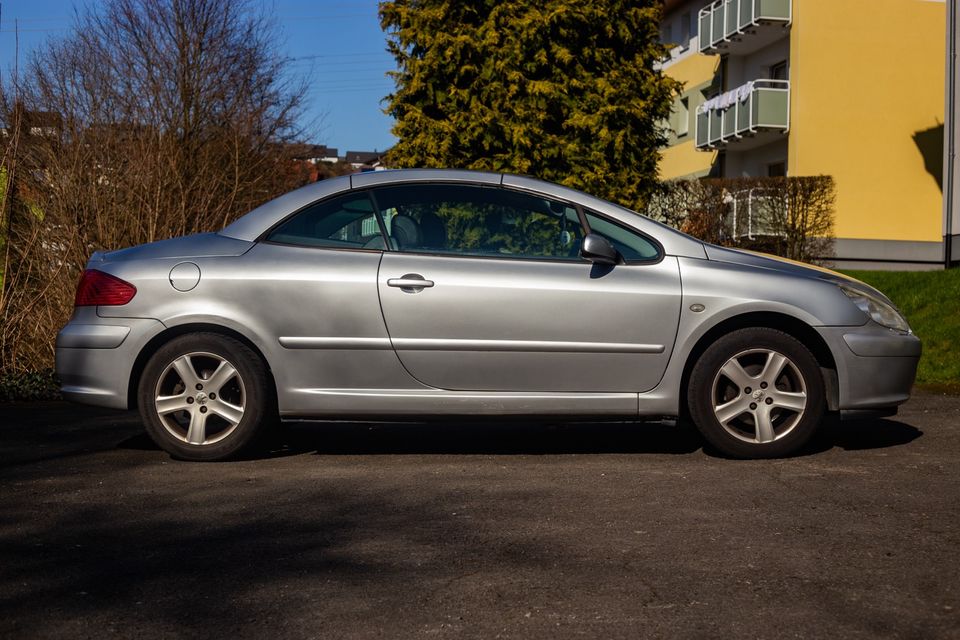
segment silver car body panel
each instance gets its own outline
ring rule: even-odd
[[[743,250],[733,249],[706,244],[704,245],[709,261],[741,265],[766,270],[770,270],[807,278],[820,279],[835,284],[841,284],[853,289],[860,289],[880,298],[888,303],[894,305],[883,293],[858,280],[843,274],[821,267],[784,258]]]
[[[98,252],[93,255],[90,261],[91,265],[104,261],[116,262],[134,260],[148,260],[168,258],[189,258],[235,256],[241,255],[254,246],[252,242],[228,237],[219,233],[201,233],[182,237],[163,240],[106,253]]]
[[[463,416],[522,415],[549,416],[637,417],[637,393],[529,393],[507,392],[463,392],[434,389],[349,389],[337,388],[333,389],[309,389],[304,392],[313,398],[314,411],[282,411],[283,415],[325,418],[356,417]]]
[[[259,243],[242,258],[208,258],[195,260],[202,274],[198,286],[187,293],[177,292],[164,277],[149,277],[148,273],[166,273],[175,263],[174,259],[163,265],[148,265],[138,262],[111,263],[100,267],[121,278],[138,284],[138,295],[125,307],[98,307],[100,315],[111,316],[160,317],[167,328],[201,324],[227,327],[245,337],[261,351],[273,372],[283,413],[317,413],[317,398],[309,393],[313,389],[370,387],[388,389],[420,386],[403,370],[395,353],[370,344],[371,340],[388,340],[380,309],[376,281],[381,252],[324,250]],[[279,338],[323,338],[352,341],[355,349],[323,349],[287,348]]]
[[[638,397],[640,414],[673,415],[679,412],[681,398],[676,390],[681,388],[684,369],[692,352],[699,341],[715,327],[738,316],[754,313],[774,313],[796,319],[812,327],[832,325],[854,327],[865,325],[867,319],[836,286],[826,280],[798,277],[790,272],[767,269],[759,272],[756,268],[746,265],[685,258],[679,258],[683,284],[682,308],[677,337],[677,347],[663,378],[657,388]],[[690,310],[693,305],[702,305],[704,310],[697,312]]]
[[[839,327],[818,327],[817,330],[834,353],[837,366],[839,397],[839,408],[845,410],[869,409],[896,406],[908,400],[911,387],[915,377],[921,351],[920,340],[914,336],[896,333],[871,321],[859,328]],[[866,351],[872,355],[863,352],[859,354],[854,351],[854,346],[870,345]]]
[[[162,323],[154,319],[125,318],[121,321],[106,321],[98,316],[94,307],[82,307],[75,310],[70,321],[58,335],[56,349],[56,368],[61,384],[61,395],[69,400],[120,409],[128,408],[129,381],[137,358],[151,338],[159,334],[164,328]],[[114,347],[105,346],[117,341],[123,328],[123,337]],[[109,342],[104,340],[107,335],[111,336]]]
[[[60,331],[56,339],[56,348],[61,349],[67,348],[80,349],[115,349],[121,345],[131,331],[131,327],[125,325],[93,324],[85,324],[81,322],[72,321]]]
[[[680,281],[676,258],[668,257],[654,265],[627,265],[612,269],[598,269],[587,263],[554,262],[420,255],[385,252],[379,275],[380,301],[394,347],[407,372],[426,385],[452,390],[626,392],[647,391],[658,383],[672,351],[680,309]],[[413,272],[435,282],[435,286],[413,293],[386,284],[389,279]]]
[[[67,398],[119,408],[127,408],[135,362],[149,343],[163,333],[209,327],[234,331],[260,351],[273,374],[282,415],[315,417],[447,415],[564,415],[624,417],[678,414],[684,370],[698,341],[719,324],[745,313],[776,313],[794,318],[820,332],[838,364],[839,409],[886,407],[906,400],[919,354],[919,340],[875,326],[836,286],[838,282],[874,291],[853,279],[796,263],[710,246],[619,207],[563,187],[528,178],[474,172],[417,170],[373,172],[319,182],[269,202],[216,234],[200,234],[92,256],[90,266],[133,283],[139,292],[127,306],[79,308],[57,339],[57,366]],[[575,262],[430,255],[387,251],[298,247],[258,241],[268,229],[309,203],[346,191],[393,183],[441,181],[500,185],[574,203],[655,238],[666,254],[658,262],[607,267]],[[408,291],[387,282],[411,274],[432,280],[434,287]],[[182,273],[193,274],[185,287]]]
[[[493,186],[502,184],[503,174],[477,171],[439,169],[406,169],[404,170],[393,170],[366,172],[351,175],[351,187],[356,189],[390,184],[409,183],[436,183],[453,182],[465,184],[479,184]]]

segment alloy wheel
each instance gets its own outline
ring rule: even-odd
[[[721,426],[731,435],[743,441],[754,443],[768,443],[782,438],[792,431],[802,419],[807,405],[807,391],[804,379],[797,365],[785,355],[770,349],[750,349],[739,353],[728,359],[714,377],[711,396],[714,415]]]
[[[235,366],[221,356],[206,352],[192,352],[178,357],[168,364],[159,378],[155,393],[155,410],[164,428],[178,440],[193,445],[211,445],[229,436],[238,426],[243,418],[246,400],[244,383]]]

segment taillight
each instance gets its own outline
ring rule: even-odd
[[[89,269],[84,272],[78,285],[75,300],[75,306],[114,306],[127,304],[136,294],[136,288],[131,284],[114,276],[95,269]]]

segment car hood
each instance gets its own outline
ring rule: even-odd
[[[182,237],[169,239],[108,252],[97,252],[90,258],[90,263],[130,260],[184,258],[219,257],[236,256],[241,255],[251,248],[254,243],[225,236],[215,233],[201,233]]]
[[[856,279],[829,269],[772,255],[743,250],[722,247],[705,243],[705,248],[708,260],[742,265],[791,274],[795,276],[828,281],[864,291],[876,295],[889,302],[886,296],[871,286]]]

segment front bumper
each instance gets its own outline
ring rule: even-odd
[[[61,383],[61,393],[65,399],[86,404],[127,410],[130,379],[136,359],[148,341],[162,331],[164,326],[160,321],[150,319],[116,318],[100,318],[93,307],[77,309],[70,321],[58,334],[56,344],[56,371]]]
[[[915,336],[901,334],[870,321],[861,327],[820,327],[816,328],[831,350],[837,366],[838,406],[842,413],[857,410],[875,410],[896,407],[909,399],[921,353],[921,341]]]

